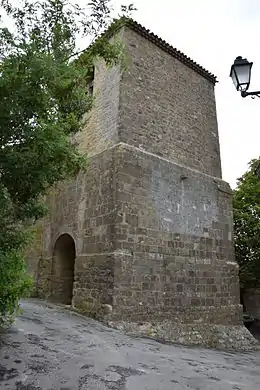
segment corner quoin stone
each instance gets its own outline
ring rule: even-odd
[[[89,155],[88,173],[80,173],[74,181],[61,183],[51,190],[45,200],[50,209],[49,217],[37,224],[36,242],[28,256],[29,269],[35,280],[35,293],[41,297],[53,299],[53,281],[65,274],[62,258],[54,268],[54,244],[62,234],[70,235],[75,243],[76,254],[73,277],[72,304],[76,309],[102,320],[117,328],[133,333],[181,343],[223,348],[247,349],[255,344],[255,340],[243,325],[239,293],[238,267],[234,259],[232,222],[232,193],[229,185],[222,180],[214,90],[214,77],[183,55],[164,48],[166,44],[132,20],[117,33],[124,44],[129,61],[127,71],[122,74],[117,67],[108,70],[100,60],[95,67],[94,92],[96,99],[86,127],[77,137],[80,149]]]

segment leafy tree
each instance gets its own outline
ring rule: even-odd
[[[260,287],[260,180],[258,171],[260,160],[252,160],[249,165],[249,169],[238,181],[238,185],[233,196],[234,224],[235,254],[240,267],[240,282],[242,288],[255,287]]]
[[[72,135],[81,130],[83,125],[82,114],[91,109],[92,99],[86,90],[86,80],[92,70],[94,61],[98,57],[103,58],[108,66],[121,63],[123,56],[122,45],[118,42],[110,43],[104,36],[96,39],[112,19],[113,10],[111,6],[111,0],[91,0],[85,9],[66,0],[21,0],[19,8],[8,0],[0,0],[1,9],[13,23],[13,28],[8,28],[2,18],[0,28],[0,317],[13,312],[19,298],[25,294],[30,284],[26,274],[25,250],[29,237],[27,227],[33,222],[44,215],[46,211],[39,200],[55,182],[63,180],[74,175],[85,167],[86,158],[78,150]],[[79,36],[87,37],[91,44],[86,52],[80,55],[76,42]],[[131,5],[122,7],[123,14],[128,15],[135,8]]]

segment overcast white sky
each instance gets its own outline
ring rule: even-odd
[[[260,154],[260,99],[253,100],[249,97],[244,99],[236,92],[229,75],[230,67],[236,56],[241,55],[254,62],[252,73],[252,80],[250,89],[260,90],[260,52],[259,48],[260,26],[260,0],[131,0],[112,0],[115,6],[133,2],[139,10],[133,14],[135,19],[207,69],[216,75],[219,82],[216,87],[216,96],[222,163],[223,179],[229,182],[234,189],[236,183],[236,179],[244,173],[248,166],[248,162],[253,158],[258,158]],[[85,5],[89,0],[78,0],[78,4]],[[79,46],[85,45],[83,39]]]
[[[206,68],[217,76],[219,82],[216,87],[216,95],[219,130],[222,162],[223,178],[235,187],[237,178],[246,170],[251,159],[260,156],[260,99],[253,100],[249,97],[243,99],[235,89],[229,75],[230,67],[236,56],[241,55],[254,62],[252,73],[251,89],[260,90],[260,52],[259,48],[260,28],[260,0],[135,0],[134,2],[138,10],[134,15],[135,19]],[[121,0],[114,0],[114,4],[121,4]]]

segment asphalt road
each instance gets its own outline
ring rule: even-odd
[[[211,350],[188,348],[170,345],[165,345],[146,339],[131,338],[116,331],[108,328],[93,320],[80,317],[58,307],[50,307],[41,302],[33,301],[22,302],[23,313],[17,320],[14,327],[5,335],[0,336],[0,389],[17,390],[99,390],[122,390],[126,389],[137,390],[147,389],[152,390],[177,390],[181,389],[212,390],[260,390],[260,352],[244,354],[227,353]]]

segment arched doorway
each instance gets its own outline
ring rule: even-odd
[[[76,252],[75,247],[75,243],[72,237],[68,234],[62,234],[57,240],[54,246],[52,265],[52,294],[51,292],[52,299],[68,305],[71,304],[73,293],[74,271]]]

